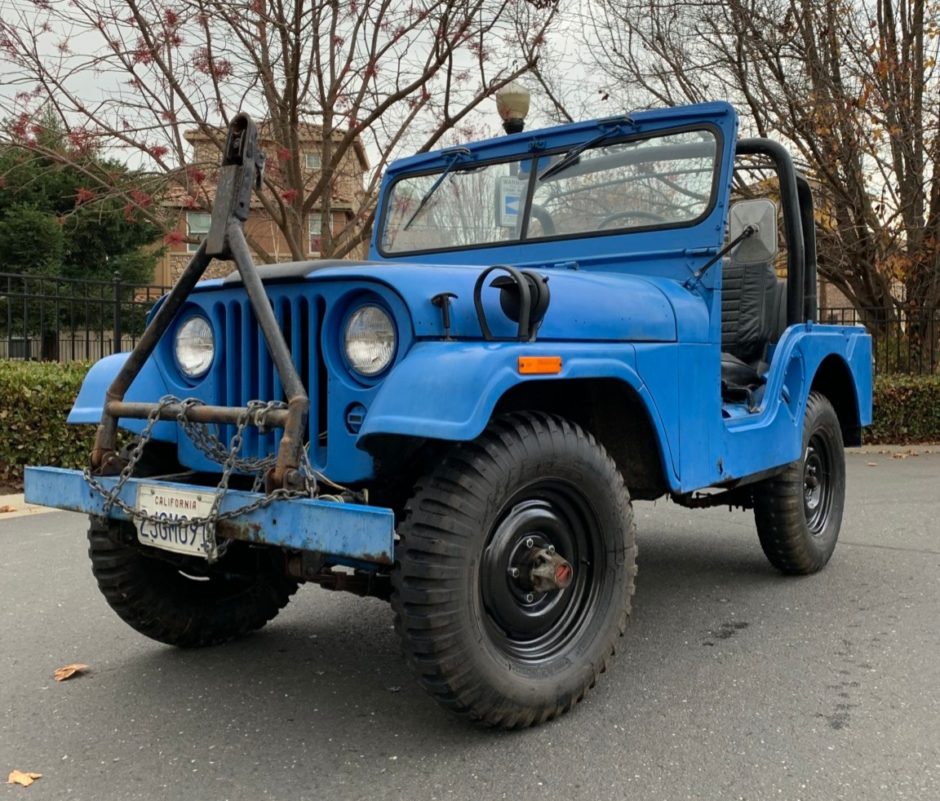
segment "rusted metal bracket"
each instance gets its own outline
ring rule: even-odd
[[[118,418],[146,418],[159,405],[155,403],[125,403],[123,397],[162,337],[171,326],[184,303],[213,258],[232,259],[235,263],[284,389],[288,409],[267,413],[263,420],[264,425],[284,428],[275,463],[268,478],[269,486],[292,489],[304,484],[298,470],[301,464],[310,400],[292,361],[289,349],[279,328],[245,238],[243,226],[249,215],[252,192],[261,185],[265,158],[258,148],[257,127],[248,115],[240,113],[232,121],[229,128],[208,235],[154,315],[140,339],[108,389],[90,460],[92,470],[98,473],[113,472],[116,457]],[[246,410],[242,407],[200,406],[187,411],[188,416],[197,422],[231,424]],[[168,407],[160,411],[160,419],[175,419],[174,408]]]

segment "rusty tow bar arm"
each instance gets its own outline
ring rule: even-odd
[[[155,403],[126,403],[125,394],[212,260],[216,258],[234,261],[284,388],[288,407],[250,415],[247,423],[284,428],[275,463],[266,483],[269,488],[299,489],[305,483],[299,471],[309,408],[309,400],[253,262],[242,227],[249,214],[252,191],[261,186],[265,156],[258,148],[257,127],[248,115],[239,113],[229,126],[208,235],[150,322],[142,336],[108,389],[90,460],[93,473],[106,475],[120,472],[122,465],[116,442],[119,417],[146,419],[159,405]],[[187,418],[200,423],[236,424],[247,411],[244,407],[197,406],[187,410]],[[158,418],[175,421],[182,410],[179,404],[162,407]]]

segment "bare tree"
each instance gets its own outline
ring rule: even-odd
[[[504,85],[533,67],[556,12],[556,0],[297,0],[36,0],[28,11],[18,4],[5,9],[0,22],[0,64],[7,84],[20,90],[0,92],[0,112],[9,119],[4,138],[22,147],[40,150],[42,138],[34,134],[40,109],[54,109],[75,144],[125,150],[127,158],[150,167],[155,181],[126,200],[141,214],[172,228],[172,221],[162,219],[153,196],[170,191],[188,208],[211,210],[214,160],[194,164],[184,133],[190,128],[221,153],[227,121],[239,109],[263,118],[265,136],[275,144],[259,201],[281,231],[294,258],[306,257],[305,221],[314,209],[322,211],[321,254],[341,257],[362,245],[372,223],[381,173],[390,159],[404,149],[431,149],[446,132],[467,125],[470,112]],[[373,160],[364,185],[348,188],[352,160],[364,145]],[[318,131],[319,166],[310,170],[302,159],[312,129]],[[89,175],[89,192],[113,193],[105,174]],[[332,231],[334,204],[346,210],[344,227]]]
[[[914,315],[914,328],[940,307],[940,87],[936,65],[940,43],[940,4],[931,0],[598,0],[591,19],[598,65],[629,100],[670,104],[729,97],[747,110],[743,122],[755,133],[789,141],[819,189],[821,230],[820,271],[861,309],[904,305]]]

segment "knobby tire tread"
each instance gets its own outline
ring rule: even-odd
[[[563,418],[545,413],[527,412],[506,415],[493,421],[476,441],[456,446],[434,472],[419,483],[406,506],[396,551],[392,599],[396,629],[421,685],[444,707],[485,725],[506,728],[522,728],[550,721],[573,708],[603,673],[627,624],[635,585],[636,532],[630,499],[615,463],[588,433]],[[468,660],[468,645],[458,625],[455,584],[463,577],[459,566],[468,564],[473,522],[486,519],[497,510],[488,508],[485,487],[515,466],[517,453],[532,459],[548,441],[556,453],[574,440],[580,449],[600,452],[611,485],[619,489],[622,519],[628,521],[624,535],[625,580],[619,618],[593,662],[585,667],[584,677],[577,691],[550,703],[522,707],[505,703],[483,686]]]
[[[284,608],[297,588],[297,583],[274,569],[259,571],[252,584],[234,593],[208,593],[202,587],[181,585],[167,564],[140,554],[140,545],[122,542],[123,531],[119,522],[93,519],[88,532],[89,550],[93,573],[104,598],[121,619],[141,634],[165,644],[188,648],[216,645],[244,636],[266,624]],[[186,591],[182,598],[180,586]]]
[[[814,544],[806,522],[803,496],[804,484],[802,457],[776,476],[759,483],[754,489],[754,512],[760,544],[770,563],[783,573],[791,575],[808,575],[819,571],[827,564],[835,546],[835,540],[838,536],[838,523],[833,537],[820,548]],[[836,513],[840,523],[844,504],[844,485],[845,481],[843,444],[837,415],[827,398],[818,392],[811,392],[808,398],[804,420],[803,451],[812,431],[827,427],[840,461],[839,469]]]

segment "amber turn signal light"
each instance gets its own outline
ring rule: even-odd
[[[538,375],[553,374],[557,374],[561,372],[562,364],[562,358],[559,356],[520,356],[518,359],[518,372],[521,374],[533,374]]]

